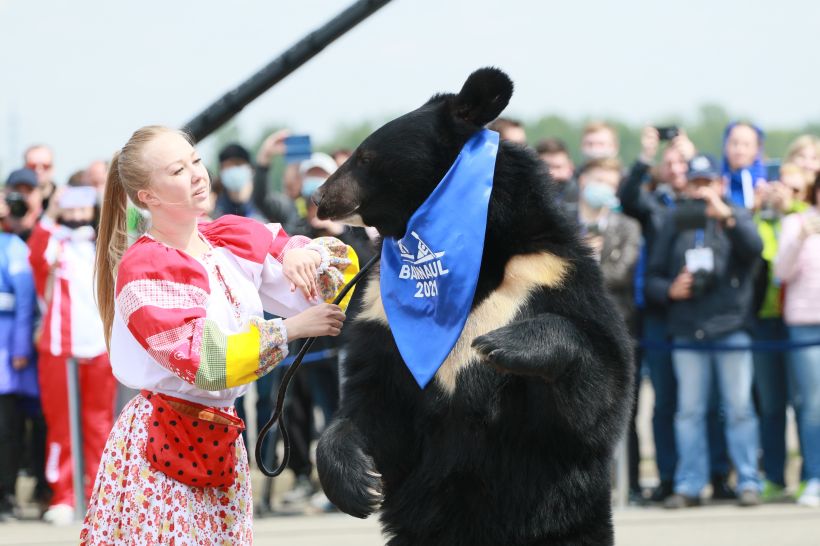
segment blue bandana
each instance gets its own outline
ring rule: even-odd
[[[387,318],[400,353],[419,386],[423,388],[433,377],[457,341],[470,312],[480,269],[499,138],[497,133],[484,128],[469,139],[445,176],[432,193],[409,220],[406,234],[400,240],[385,238],[383,243],[380,274],[382,298]]]

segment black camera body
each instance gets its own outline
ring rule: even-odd
[[[691,295],[693,299],[697,299],[701,297],[711,288],[714,283],[715,279],[714,273],[703,270],[697,270],[692,275]]]
[[[28,213],[29,209],[27,198],[25,195],[19,192],[10,192],[5,195],[6,203],[9,209],[9,214],[13,217],[18,218],[22,218]]]
[[[676,202],[674,213],[675,224],[678,231],[697,229],[705,229],[707,220],[706,211],[707,206],[705,200],[699,199],[681,199]]]
[[[655,128],[657,129],[659,136],[660,141],[668,141],[673,139],[679,135],[679,128],[676,126],[659,126]]]

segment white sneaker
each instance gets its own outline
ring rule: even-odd
[[[284,504],[293,504],[302,503],[308,501],[313,494],[316,493],[316,488],[307,476],[300,476],[297,477],[291,490],[287,491],[282,495],[281,500]]]
[[[797,504],[809,507],[816,508],[820,508],[820,479],[810,479],[805,488],[800,496],[797,500]]]
[[[74,524],[74,509],[71,505],[60,504],[49,507],[48,509],[43,515],[43,520],[57,526],[64,526]]]
[[[314,508],[323,512],[332,512],[336,510],[336,508],[329,500],[323,491],[319,491],[312,496],[310,500],[310,505]]]

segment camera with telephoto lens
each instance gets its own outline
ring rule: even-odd
[[[27,200],[25,195],[19,192],[10,192],[6,194],[5,199],[11,216],[17,218],[21,218],[25,216],[29,210]]]

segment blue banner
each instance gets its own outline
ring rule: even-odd
[[[449,170],[433,192],[409,220],[406,233],[401,239],[385,238],[382,249],[380,278],[382,300],[392,333],[402,357],[419,386],[423,388],[432,379],[458,339],[470,312],[480,269],[499,138],[496,132],[483,129],[470,138]]]

